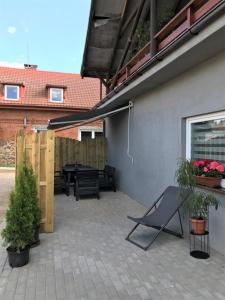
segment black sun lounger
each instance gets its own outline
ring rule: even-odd
[[[179,195],[180,189],[174,186],[170,186],[166,188],[166,189],[148,210],[142,218],[136,218],[128,216],[129,219],[137,223],[125,239],[144,250],[147,250],[153,243],[162,231],[173,235],[182,238],[183,236],[183,230],[180,213],[180,208],[183,204],[188,198],[191,192],[185,189],[182,199],[184,200],[179,200]],[[134,232],[139,225],[147,226],[159,230],[153,237],[147,246],[143,246],[133,240],[130,239],[131,234]],[[166,227],[171,220],[176,214],[178,214],[180,226],[180,232],[176,232],[168,229]]]

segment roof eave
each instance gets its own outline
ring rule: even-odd
[[[121,92],[123,93],[125,89],[127,93],[131,88],[130,83],[134,82],[143,77],[142,75],[146,73],[149,69],[154,69],[155,64],[161,65],[159,64],[164,58],[168,56],[172,53],[173,54],[180,49],[182,45],[187,43],[194,38],[197,34],[200,35],[200,32],[206,28],[210,27],[213,28],[213,24],[208,24],[214,22],[214,25],[217,21],[219,24],[219,19],[225,12],[225,0],[222,0],[217,6],[206,15],[204,16],[197,22],[190,27],[188,31],[185,32],[173,41],[166,47],[159,52],[143,65],[134,73],[128,77],[126,81],[122,82],[121,84],[116,87],[95,105],[94,108],[102,108],[108,105],[113,103],[112,102],[120,97]],[[200,45],[200,39],[196,39],[196,45]],[[208,51],[204,51],[206,56],[205,60],[210,58],[212,56],[207,56],[206,53]],[[202,62],[200,58],[198,62],[197,60],[194,65],[197,63]],[[175,78],[178,74],[174,75]],[[217,53],[215,49],[215,54]],[[191,47],[189,50],[191,51]],[[224,29],[225,31],[225,24]]]
[[[82,77],[84,77],[88,75],[86,74],[85,73],[85,61],[87,52],[89,36],[90,36],[91,25],[92,17],[93,19],[94,7],[94,0],[91,0],[91,4],[90,9],[88,25],[86,37],[85,45],[82,61],[81,69],[80,73]]]

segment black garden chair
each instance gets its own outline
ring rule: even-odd
[[[105,170],[100,170],[99,173],[100,189],[110,189],[116,192],[116,186],[115,177],[116,169],[114,167],[107,165],[106,165],[104,169]]]
[[[76,197],[76,201],[78,201],[79,200],[81,195],[96,195],[98,199],[100,198],[99,187],[99,175],[98,170],[85,170],[81,171],[78,171],[75,177],[75,181],[74,196]]]
[[[65,193],[66,191],[66,180],[64,174],[60,171],[55,171],[54,174],[54,194],[58,194]]]

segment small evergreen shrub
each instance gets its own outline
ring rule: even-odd
[[[9,207],[6,214],[6,226],[2,232],[2,236],[5,245],[9,246],[18,253],[26,247],[33,238],[34,232],[33,226],[34,222],[34,215],[32,211],[33,207],[32,206],[31,195],[33,191],[33,187],[31,187],[28,169],[26,166],[24,161],[22,161],[19,166],[18,175],[16,178],[16,182],[14,191],[10,195],[10,202]]]
[[[26,247],[30,242],[34,240],[34,233],[36,229],[40,224],[41,216],[41,211],[38,204],[37,190],[36,179],[33,173],[32,165],[26,165],[25,161],[22,161],[19,167],[19,171],[16,180],[15,190],[11,193],[10,197],[10,201],[9,208],[6,214],[6,228],[2,232],[2,236],[6,245],[11,245],[9,246],[18,252]]]
[[[30,190],[30,204],[31,210],[33,214],[33,229],[35,230],[36,228],[40,226],[41,216],[41,211],[38,202],[39,202],[37,193],[37,189],[36,178],[34,174],[33,175],[33,170],[31,165],[30,164],[27,168],[27,174]]]

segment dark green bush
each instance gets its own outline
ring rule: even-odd
[[[36,177],[34,176],[32,166],[29,165],[27,168],[27,174],[30,190],[30,204],[34,219],[33,220],[33,226],[34,230],[40,225],[41,217],[41,211],[38,203],[39,203],[37,192],[37,190]]]
[[[28,175],[28,170],[26,166],[24,161],[22,161],[19,166],[18,175],[16,178],[15,190],[10,194],[10,202],[9,207],[6,214],[6,226],[2,233],[3,240],[5,245],[9,246],[16,251],[19,252],[25,248],[33,238],[34,233],[33,226],[34,220],[34,216],[32,212],[32,205],[30,199],[31,195],[31,191],[30,180],[27,175]]]
[[[27,166],[23,160],[19,166],[18,176],[16,178],[16,182],[14,191],[10,195],[10,202],[9,207],[6,214],[6,226],[2,233],[4,244],[9,246],[18,252],[24,249],[34,238],[34,232],[36,228],[40,223],[41,214],[38,202],[36,180],[31,166]]]

